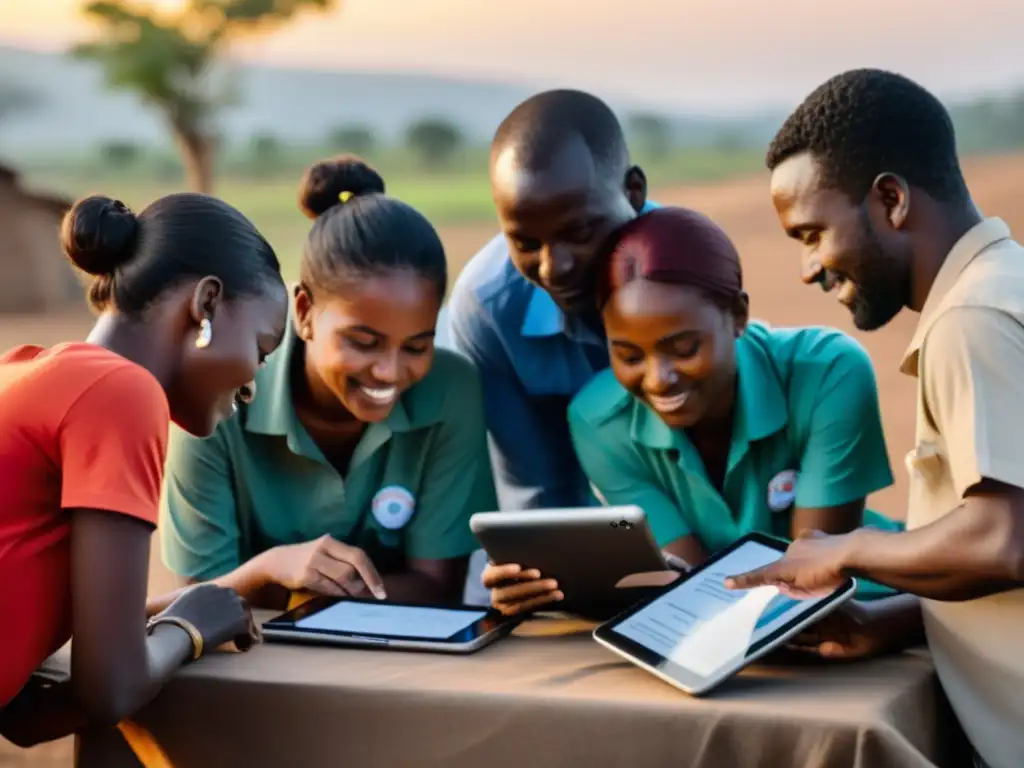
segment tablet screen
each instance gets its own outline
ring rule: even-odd
[[[725,577],[757,568],[779,559],[782,552],[754,541],[747,541],[732,552],[697,573],[612,627],[614,633],[630,640],[663,660],[677,665],[702,678],[714,675],[726,667],[734,667],[746,657],[759,649],[777,633],[833,599],[831,595],[818,599],[795,600],[782,595],[776,587],[761,587],[745,591],[728,590],[724,585]]]
[[[347,601],[343,600],[317,612],[297,620],[294,627],[300,629],[370,636],[412,638],[430,640],[445,640],[471,627],[487,615],[485,610],[467,610]]]

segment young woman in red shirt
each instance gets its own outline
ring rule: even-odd
[[[88,299],[99,317],[86,342],[50,347],[20,346],[0,357],[0,618],[0,734],[23,747],[93,727],[114,725],[148,702],[181,664],[231,640],[244,650],[256,637],[248,605],[234,592],[209,583],[189,589],[147,623],[146,597],[151,533],[156,525],[169,421],[197,435],[210,435],[219,420],[231,416],[237,400],[255,396],[254,376],[263,359],[278,346],[285,327],[287,299],[276,254],[247,218],[224,202],[204,195],[178,194],[158,199],[137,216],[119,202],[99,196],[79,200],[63,221],[62,244],[69,259],[92,277]],[[70,681],[44,686],[34,671],[73,636]]]

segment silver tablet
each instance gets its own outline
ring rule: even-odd
[[[593,635],[599,643],[670,684],[693,695],[706,693],[746,666],[851,599],[857,587],[854,578],[827,595],[801,600],[789,598],[770,586],[737,592],[724,587],[724,578],[767,565],[783,556],[789,542],[760,534],[748,534],[654,598],[597,627]]]
[[[473,653],[509,633],[519,622],[503,617],[494,610],[467,606],[433,606],[358,598],[339,598],[320,597],[307,601],[298,607],[263,624],[262,631],[265,638],[272,641],[295,641],[340,646],[464,654]]]
[[[629,575],[668,570],[666,562],[649,529],[643,510],[636,506],[598,507],[477,513],[470,519],[470,528],[494,564],[516,563],[524,568],[537,568],[545,577],[556,579],[566,599],[550,608],[593,618],[607,618],[650,595],[650,589],[617,587],[620,581]]]

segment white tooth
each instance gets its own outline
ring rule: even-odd
[[[372,399],[381,402],[387,402],[393,399],[396,389],[393,387],[379,389],[362,386],[361,388],[364,393]]]
[[[856,294],[856,285],[851,281],[847,280],[842,283],[836,298],[842,303],[847,304],[853,300]]]
[[[683,406],[688,398],[690,392],[685,392],[671,397],[651,396],[650,400],[657,410],[666,411],[670,411],[675,410]]]

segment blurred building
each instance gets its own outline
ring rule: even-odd
[[[62,217],[72,203],[63,197],[30,191],[22,187],[19,175],[14,169],[0,164],[0,312],[11,313],[47,312],[82,300],[83,287],[71,265],[63,255],[59,241],[59,230]]]

